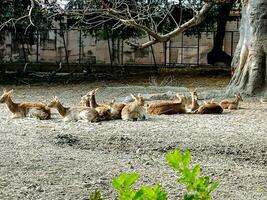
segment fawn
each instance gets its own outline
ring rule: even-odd
[[[96,89],[89,92],[85,95],[81,97],[81,99],[80,104],[84,106],[91,107],[89,108],[94,108],[98,113],[102,121],[103,120],[110,120],[112,118],[111,113],[111,106],[108,104],[97,104],[95,97],[96,92],[98,89],[97,87]]]
[[[130,120],[134,121],[141,120],[145,120],[146,118],[144,106],[144,101],[143,97],[139,94],[136,96],[135,97],[132,93],[131,95],[134,100],[134,102],[132,102],[124,106],[121,112],[121,118],[124,120]]]
[[[13,114],[12,118],[26,117],[30,117],[39,119],[43,120],[44,119],[49,119],[51,118],[51,114],[50,110],[45,103],[39,102],[30,102],[14,103],[11,98],[11,94],[13,93],[13,90],[8,91],[4,89],[3,92],[3,93],[0,99],[0,103],[4,103],[6,104],[8,108]]]
[[[238,105],[239,105],[239,101],[243,101],[242,97],[241,97],[240,93],[236,93],[235,95],[235,99],[233,101],[227,100],[223,100],[219,103],[222,108],[224,109],[235,110],[239,108]]]
[[[204,105],[200,106],[195,112],[195,113],[200,114],[222,114],[223,110],[223,109],[220,105],[216,103],[212,100],[210,101],[204,101]]]
[[[48,107],[52,108],[56,108],[61,116],[63,117],[63,119],[65,122],[70,121],[76,121],[81,120],[89,122],[98,122],[100,119],[98,112],[95,109],[87,107],[82,106],[76,107],[65,107],[60,103],[59,99],[55,96],[52,100],[48,105]]]
[[[177,95],[177,99],[172,101],[164,101],[153,103],[149,105],[148,106],[146,110],[148,114],[152,115],[171,114],[186,113],[185,104],[185,98],[183,95],[179,95],[177,92],[176,97]]]

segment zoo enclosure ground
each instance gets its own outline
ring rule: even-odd
[[[188,115],[156,116],[150,117],[147,121],[127,122],[119,120],[96,123],[63,123],[59,115],[53,112],[53,120],[41,121],[30,119],[10,119],[10,113],[1,103],[0,124],[1,143],[0,148],[1,163],[0,168],[0,199],[86,199],[94,189],[99,188],[108,199],[114,199],[115,194],[111,187],[111,178],[124,171],[131,172],[137,172],[141,174],[139,184],[144,183],[150,185],[154,183],[162,183],[163,188],[169,191],[170,199],[179,199],[182,195],[183,189],[176,181],[177,177],[174,171],[167,166],[165,158],[167,151],[175,148],[192,150],[194,163],[200,163],[203,167],[203,173],[221,181],[220,185],[214,193],[214,199],[265,199],[267,195],[266,189],[267,177],[267,144],[266,131],[267,109],[265,104],[253,103],[258,98],[244,98],[245,102],[241,104],[242,109],[235,111],[227,111],[221,115]],[[196,77],[192,80],[185,78],[174,79],[173,86],[154,86],[148,78],[139,82],[135,79],[118,82],[100,82],[65,85],[53,85],[41,84],[29,86],[25,85],[16,86],[12,85],[0,86],[1,91],[4,87],[15,89],[15,101],[32,100],[50,100],[54,94],[61,98],[65,105],[76,105],[79,101],[80,96],[95,87],[101,87],[96,97],[100,102],[110,100],[115,97],[122,99],[132,93],[150,94],[171,91],[183,93],[189,88],[199,87],[200,95],[209,96],[223,94],[223,90],[228,81],[226,77],[206,78]],[[156,78],[157,82],[161,83],[161,79]]]

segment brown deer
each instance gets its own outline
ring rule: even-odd
[[[95,99],[96,91],[98,91],[98,88],[95,89],[89,92],[85,95],[81,97],[81,99],[80,104],[84,106],[91,107],[89,108],[94,108],[98,113],[102,121],[103,120],[108,120],[112,119],[111,112],[111,106],[108,104],[98,104]]]
[[[110,108],[111,115],[111,119],[121,119],[121,114],[122,110],[125,106],[127,104],[121,103],[115,103],[115,100],[111,100],[113,101],[109,104]]]
[[[198,103],[198,101],[197,88],[196,88],[192,91],[190,91],[191,97],[191,105],[187,107],[189,108],[191,112],[196,110],[200,107]]]
[[[13,93],[13,90],[8,91],[4,89],[3,93],[0,99],[0,103],[4,103],[8,106],[7,107],[13,114],[12,118],[29,117],[40,119],[42,120],[51,118],[51,114],[50,110],[45,103],[39,102],[30,102],[14,103],[11,98],[11,94]]]
[[[186,113],[185,104],[185,97],[177,93],[176,95],[177,97],[178,98],[172,101],[166,101],[156,102],[149,105],[148,106],[146,110],[148,114],[152,115],[156,115],[167,114],[165,115],[177,114]]]
[[[95,109],[87,107],[82,106],[74,107],[64,107],[56,96],[52,98],[52,100],[48,105],[48,107],[57,109],[59,113],[63,118],[63,119],[65,122],[70,121],[76,121],[81,120],[89,122],[96,122],[100,121],[100,117],[98,113]]]
[[[200,114],[221,114],[223,113],[223,109],[220,105],[216,103],[212,100],[210,101],[204,101],[204,105],[201,105],[195,112],[195,113]]]
[[[134,121],[141,120],[145,120],[146,118],[144,106],[144,101],[143,97],[139,94],[136,96],[135,97],[132,93],[131,95],[134,100],[134,101],[124,106],[121,112],[121,118],[124,120],[130,120]]]
[[[244,100],[242,98],[240,94],[241,93],[236,93],[235,95],[235,99],[233,101],[227,100],[223,100],[219,103],[222,108],[224,109],[235,110],[239,108],[238,105],[239,107],[239,102]]]

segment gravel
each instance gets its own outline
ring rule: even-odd
[[[141,174],[136,186],[160,183],[169,192],[169,199],[181,199],[185,188],[177,182],[178,174],[166,164],[166,152],[177,148],[182,150],[191,149],[193,156],[193,164],[200,163],[203,167],[202,173],[220,181],[220,185],[213,194],[213,199],[227,200],[236,199],[267,199],[267,109],[266,104],[259,104],[259,98],[255,98],[245,98],[241,105],[241,109],[234,111],[226,111],[221,115],[197,115],[189,114],[166,116],[151,116],[146,121],[128,122],[119,120],[96,123],[72,122],[63,122],[59,115],[54,111],[51,120],[19,119],[11,119],[11,114],[2,103],[0,107],[0,132],[1,136],[0,145],[0,200],[18,199],[59,200],[88,199],[90,193],[98,188],[107,199],[115,199],[116,192],[111,188],[112,177],[117,176],[122,172],[136,172]],[[48,102],[55,94],[67,105],[73,105],[78,104],[80,96],[95,87],[102,86],[96,97],[99,102],[124,99],[131,93],[151,94],[169,92],[186,92],[185,87],[163,87],[130,85],[125,86],[99,82],[99,83],[72,85],[51,85],[17,86],[7,85],[6,88],[14,88],[14,101],[31,101],[42,100]],[[224,85],[213,87],[200,87],[199,91],[202,96],[215,98],[214,91],[218,94],[223,94]]]

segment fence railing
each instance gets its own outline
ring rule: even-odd
[[[90,64],[94,63],[98,64],[119,65],[162,65],[166,66],[193,65],[200,65],[207,64],[207,54],[211,49],[213,45],[215,33],[214,31],[206,32],[201,32],[196,36],[188,36],[184,33],[174,38],[168,42],[154,45],[153,47],[142,50],[135,50],[126,44],[126,42],[120,39],[109,38],[109,40],[103,40],[88,35],[84,35],[82,31],[77,29],[65,31],[56,29],[50,30],[39,30],[33,33],[25,34],[16,32],[0,32],[0,63],[11,63],[15,62],[24,63],[57,63],[61,62],[63,63]],[[238,31],[226,31],[224,45],[224,51],[230,55],[233,55],[239,36]]]

